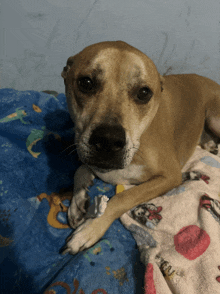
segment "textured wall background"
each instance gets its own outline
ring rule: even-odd
[[[75,54],[86,46],[98,42],[108,40],[123,40],[140,49],[153,59],[160,73],[190,73],[194,72],[209,77],[220,83],[220,0],[214,0],[156,0],[59,0],[1,0],[0,13],[0,63],[1,69],[0,88],[11,87],[18,90],[42,90],[49,89],[64,93],[64,85],[60,73],[68,57]]]

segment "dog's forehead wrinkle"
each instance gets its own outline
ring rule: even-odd
[[[102,77],[104,73],[104,68],[102,68],[102,67],[99,63],[95,65],[96,66],[90,64],[83,67],[80,67],[80,68],[76,74],[76,76],[80,77],[87,76],[91,78]]]
[[[131,69],[131,73],[134,78],[139,78],[141,75],[141,70],[139,66],[135,64]]]
[[[122,71],[120,72],[127,71],[125,72],[132,71],[134,76],[140,76],[141,70],[140,64],[141,62],[141,58],[137,55],[126,50],[120,51],[119,49],[115,48],[108,48],[100,51],[94,58],[91,63],[91,66],[94,67],[98,66],[102,68],[117,68],[115,69]]]
[[[98,52],[96,56],[95,55],[92,61],[91,60],[91,65],[94,67],[99,64],[101,64],[107,66],[111,65],[114,62],[119,59],[120,59],[119,56],[121,56],[121,52],[118,49],[114,48],[106,48]]]

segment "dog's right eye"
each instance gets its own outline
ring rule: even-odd
[[[140,89],[137,95],[138,100],[143,103],[148,103],[150,100],[153,94],[153,93],[148,87],[144,87]]]
[[[80,91],[85,93],[89,92],[93,89],[94,85],[92,80],[88,77],[81,77],[83,78],[79,78],[77,82],[78,86]]]

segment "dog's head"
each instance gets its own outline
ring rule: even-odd
[[[141,136],[151,123],[158,109],[162,88],[162,78],[159,74],[153,62],[144,54],[130,45],[120,41],[114,42],[104,42],[92,45],[86,48],[75,56],[68,58],[67,63],[63,70],[62,75],[65,84],[68,107],[71,117],[75,124],[75,132],[78,155],[83,162],[98,169],[107,170],[122,169],[129,165],[134,155],[138,151]]]

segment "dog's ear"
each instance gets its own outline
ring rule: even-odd
[[[66,78],[68,73],[74,62],[74,58],[73,56],[68,58],[66,66],[64,67],[62,73],[61,71],[61,75],[65,80]]]
[[[164,77],[160,75],[160,82],[161,88],[161,92],[163,92],[163,85],[165,81],[165,78]]]

